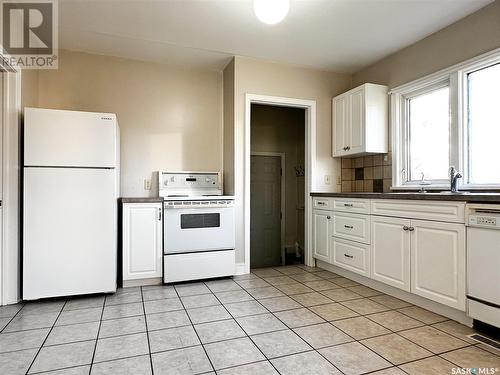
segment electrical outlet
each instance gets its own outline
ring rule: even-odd
[[[147,191],[151,190],[151,179],[146,178],[143,182],[144,186],[144,190],[149,190]]]
[[[330,185],[331,183],[331,175],[325,175],[324,178],[324,182],[326,185]]]
[[[337,185],[341,185],[342,184],[341,175],[337,175],[336,178],[336,183]]]

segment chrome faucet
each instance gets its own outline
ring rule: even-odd
[[[462,175],[456,170],[454,166],[451,166],[449,170],[450,182],[450,189],[452,193],[454,193],[458,192],[458,190],[457,183],[459,178],[462,178]]]

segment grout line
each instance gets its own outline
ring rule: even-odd
[[[28,374],[30,370],[38,356],[46,341],[50,335],[55,326],[56,323],[62,313],[63,310],[65,305],[66,305],[67,302],[66,299],[63,305],[60,310],[58,315],[54,321],[52,326],[47,334],[40,347],[39,347],[37,352],[30,364],[27,370],[26,369],[26,374]],[[23,307],[24,308],[26,305],[23,306]]]
[[[202,342],[201,338],[200,338],[198,333],[195,328],[190,316],[188,314],[183,301],[182,300],[178,292],[177,288],[173,287],[184,309],[183,311],[184,311],[189,320],[191,324],[190,326],[191,326],[196,335],[205,354],[214,372],[216,371],[211,359],[207,352],[205,347]],[[211,293],[211,294],[215,296],[215,294]],[[203,285],[205,285],[206,286],[204,282]],[[210,306],[205,306],[208,307]]]
[[[260,348],[248,334],[237,320],[226,307],[219,299],[215,294],[214,294],[217,299],[221,304],[226,311],[232,318],[240,328],[246,336],[259,351],[271,366],[279,373],[279,371]],[[262,304],[251,295],[250,295],[253,299],[254,302],[255,301],[259,304],[265,309],[268,310]],[[251,300],[247,301],[240,301],[242,302],[246,302],[253,301]],[[245,364],[240,364],[240,366],[244,365]]]
[[[104,311],[106,305],[105,301],[106,303],[107,296],[105,295],[101,312],[97,334],[93,352],[89,369],[89,374],[91,373],[94,362],[95,355],[98,343],[100,330],[101,328]]]
[[[151,370],[151,374],[154,375],[154,370],[153,365],[151,348],[150,339],[149,335],[147,318],[146,313],[145,304],[142,287],[140,287],[141,298],[143,311],[145,325],[146,331],[146,337],[147,337],[149,357]]]

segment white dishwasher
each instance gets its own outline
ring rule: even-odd
[[[467,296],[468,315],[472,318],[500,328],[500,205],[486,204],[468,204],[467,209]]]

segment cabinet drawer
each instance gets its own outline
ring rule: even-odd
[[[360,213],[369,214],[370,212],[370,207],[369,200],[365,199],[360,199],[338,198],[333,198],[333,210],[337,211],[346,212]]]
[[[335,265],[356,273],[366,276],[370,276],[370,246],[368,245],[345,240],[336,237],[332,237],[332,263]]]
[[[332,235],[338,237],[370,244],[370,216],[368,215],[342,213],[336,211],[333,215],[333,231]]]
[[[464,223],[465,211],[465,203],[461,202],[444,202],[438,201],[428,202],[424,202],[408,200],[373,200],[371,203],[371,214],[376,215],[398,217],[407,218],[440,221]]]
[[[317,197],[313,198],[313,208],[318,209],[323,209],[332,210],[333,206],[333,202],[332,198],[324,198]]]

